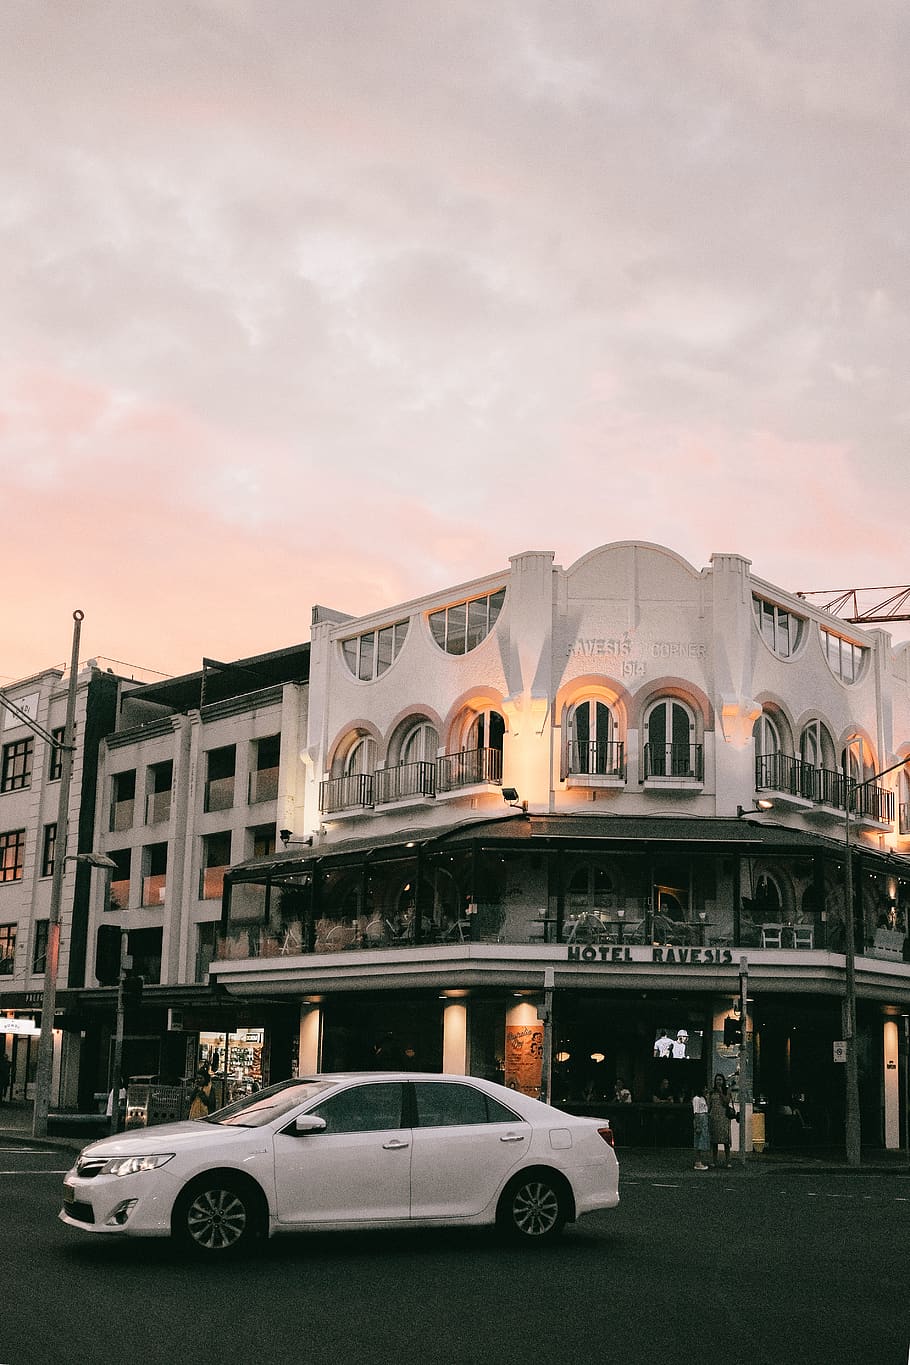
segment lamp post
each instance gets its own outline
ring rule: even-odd
[[[855,793],[873,784],[880,778],[910,762],[910,755],[861,782],[853,782],[848,774],[846,752],[843,767],[844,778],[845,838],[845,909],[844,913],[845,955],[844,1039],[846,1068],[845,1081],[845,1136],[847,1165],[858,1167],[861,1163],[861,1130],[857,1044],[857,1013],[855,971],[855,924],[851,834],[851,815],[855,809]]]
[[[81,624],[85,613],[78,610],[73,613],[74,625],[62,754],[56,838],[56,847],[59,852],[55,858],[49,912],[45,972],[42,999],[42,1021],[36,1062],[33,1137],[46,1137],[53,1071],[53,1040],[59,955],[61,909],[67,845],[69,797],[73,765],[76,695]]]

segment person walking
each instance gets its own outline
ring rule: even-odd
[[[709,1169],[707,1158],[710,1144],[709,1131],[708,1105],[704,1091],[697,1091],[692,1098],[693,1122],[693,1144],[695,1152],[694,1170],[704,1171]]]
[[[11,1074],[11,1067],[5,1051],[0,1051],[0,1103],[6,1099],[6,1093],[10,1084]]]
[[[713,1164],[716,1169],[719,1164],[718,1158],[719,1148],[723,1148],[723,1166],[730,1168],[731,1130],[731,1119],[733,1115],[732,1098],[724,1075],[718,1072],[714,1078],[712,1088],[707,1097],[709,1134]]]

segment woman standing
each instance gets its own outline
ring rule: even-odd
[[[730,1168],[731,1121],[732,1101],[725,1077],[720,1073],[716,1073],[712,1088],[708,1095],[708,1126],[714,1167],[718,1168],[718,1147],[724,1147],[724,1166]]]

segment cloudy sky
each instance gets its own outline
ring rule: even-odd
[[[313,602],[358,614],[499,569],[523,549],[552,549],[563,566],[601,543],[634,537],[666,544],[702,568],[720,550],[747,554],[758,574],[793,590],[910,583],[906,522],[910,501],[910,301],[908,297],[910,12],[895,0],[720,4],[698,0],[4,0],[0,17],[0,452],[4,602],[0,682],[69,658],[73,609],[84,610],[83,650],[170,673],[306,640]]]

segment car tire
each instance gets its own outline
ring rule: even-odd
[[[261,1201],[249,1184],[226,1175],[213,1173],[195,1182],[184,1191],[175,1207],[173,1223],[174,1234],[187,1250],[196,1255],[225,1257],[238,1255],[247,1250],[262,1233]]]
[[[539,1244],[555,1239],[561,1233],[567,1218],[566,1204],[561,1183],[546,1171],[529,1170],[514,1178],[506,1188],[500,1200],[497,1219],[497,1225],[501,1232],[512,1240]]]

